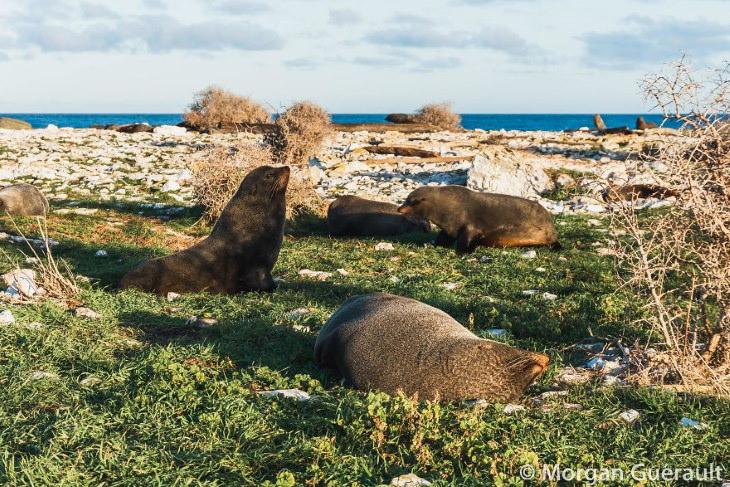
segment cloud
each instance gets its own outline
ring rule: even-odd
[[[673,59],[685,53],[698,61],[705,61],[712,56],[730,52],[730,25],[716,23],[704,20],[656,19],[638,16],[624,18],[624,24],[628,25],[628,29],[610,32],[594,32],[583,35],[581,39],[585,45],[583,60],[584,64],[594,67],[621,70],[644,69],[657,66]]]
[[[11,60],[10,59],[10,58],[7,54],[0,52],[0,62],[7,61]]]
[[[435,25],[434,21],[426,17],[418,15],[407,13],[397,13],[390,18],[390,21],[394,23],[416,25]]]
[[[270,5],[264,2],[251,0],[226,0],[215,4],[216,9],[225,13],[235,15],[252,15],[259,14],[271,11],[272,9]]]
[[[350,9],[330,9],[329,12],[329,24],[332,25],[338,25],[336,26],[358,24],[362,22],[362,17],[357,11]]]
[[[479,31],[473,32],[456,31],[452,32],[443,32],[433,28],[425,28],[412,25],[408,25],[375,31],[366,36],[366,40],[375,44],[394,47],[420,49],[435,48],[468,48],[487,49],[501,52],[515,58],[530,58],[536,60],[548,59],[547,53],[538,46],[529,43],[517,33],[502,27],[486,27]]]
[[[449,56],[451,57],[440,57],[421,60],[418,65],[412,70],[418,72],[431,72],[439,70],[446,70],[460,67],[463,63],[461,59],[457,57]]]
[[[86,19],[114,19],[119,18],[119,15],[105,6],[104,5],[90,2],[82,2],[79,6],[81,16]]]
[[[145,50],[158,53],[178,50],[201,51],[218,51],[227,49],[240,50],[274,50],[282,48],[285,42],[275,31],[250,22],[227,23],[210,21],[187,24],[182,24],[169,16],[159,15],[146,15],[118,22],[113,28],[101,23],[91,24],[86,28],[72,30],[60,25],[27,25],[19,29],[17,45],[31,46],[47,52],[80,52],[122,50]]]
[[[283,65],[290,68],[305,69],[312,69],[321,65],[322,63],[314,59],[310,58],[296,58],[284,61]]]

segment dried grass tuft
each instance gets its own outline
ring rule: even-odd
[[[274,130],[266,135],[264,140],[266,144],[270,146],[276,161],[282,164],[298,166],[307,164],[309,160],[320,152],[326,139],[334,134],[330,116],[324,109],[313,103],[305,101],[295,103],[276,119]]]
[[[461,117],[451,109],[450,105],[446,103],[428,104],[419,109],[415,115],[416,122],[428,124],[438,127],[444,130],[461,130]]]
[[[188,111],[182,117],[192,126],[203,129],[212,128],[219,128],[225,126],[242,126],[246,124],[267,123],[271,118],[270,113],[262,106],[249,98],[240,96],[216,86],[212,86],[196,93]]]

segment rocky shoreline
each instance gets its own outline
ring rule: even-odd
[[[308,167],[295,169],[295,176],[309,179],[322,197],[331,198],[346,194],[355,194],[395,202],[403,201],[409,192],[422,185],[459,184],[476,189],[517,195],[537,200],[553,213],[601,213],[608,208],[599,195],[610,185],[643,183],[662,184],[663,163],[651,158],[656,148],[684,137],[676,131],[660,129],[637,131],[630,134],[602,135],[588,129],[570,132],[510,131],[487,131],[479,130],[455,132],[338,131]],[[22,181],[37,185],[53,202],[93,199],[107,201],[192,205],[191,169],[206,148],[215,144],[231,144],[244,140],[260,141],[263,136],[249,133],[202,134],[171,126],[156,127],[153,132],[126,133],[96,129],[50,128],[27,130],[0,130],[0,187]],[[657,206],[668,202],[649,200],[638,203],[643,206]]]

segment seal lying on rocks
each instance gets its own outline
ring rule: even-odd
[[[14,216],[43,216],[48,212],[49,206],[48,202],[44,195],[35,187],[26,183],[18,183],[0,189],[0,216],[7,214]]]
[[[290,171],[288,167],[262,166],[253,170],[245,177],[236,193],[227,204],[209,236],[192,247],[174,254],[146,262],[123,277],[121,288],[135,288],[164,295],[169,292],[184,293],[204,291],[222,294],[231,294],[246,291],[273,291],[276,285],[271,275],[271,271],[278,257],[282,242],[286,208],[285,197]]]
[[[512,402],[542,374],[549,364],[549,355],[522,350],[494,341],[479,338],[443,311],[415,300],[384,293],[372,293],[349,298],[325,323],[316,340],[314,352],[317,363],[321,366],[335,369],[356,389],[376,389],[392,395],[401,391],[408,396],[416,394],[420,400],[451,400],[484,399],[493,402]]]
[[[477,245],[490,246],[550,246],[555,250],[561,249],[556,230],[549,213],[539,203],[518,197],[500,194],[476,192],[461,186],[442,186],[438,187],[421,187],[410,193],[398,212],[427,219],[442,229],[436,240],[436,246],[451,246],[455,241],[457,254],[472,253]]]
[[[355,196],[343,196],[334,200],[329,206],[327,216],[327,222],[330,234],[334,236],[391,236],[405,233],[418,232],[430,232],[430,225],[427,220],[400,214],[396,205],[390,203],[370,200]]]
[[[603,198],[605,202],[622,201],[631,201],[637,199],[655,198],[662,199],[679,196],[679,191],[652,184],[632,184],[634,185],[614,186],[610,187],[602,193]]]

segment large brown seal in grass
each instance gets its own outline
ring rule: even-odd
[[[26,183],[18,183],[0,189],[0,216],[7,214],[14,216],[44,216],[48,211],[49,205],[47,200],[43,194],[35,187]]]
[[[401,391],[408,396],[416,394],[420,400],[451,400],[484,399],[493,402],[510,402],[519,397],[527,387],[539,377],[549,364],[549,357],[544,354],[526,351],[497,342],[479,338],[443,311],[415,300],[383,293],[372,293],[349,298],[325,323],[317,338],[314,351],[316,360],[319,365],[337,370],[356,389],[375,389],[391,394]]]
[[[518,197],[500,194],[476,192],[461,186],[442,186],[440,187],[421,187],[410,193],[405,202],[399,209],[401,213],[428,219],[442,230],[436,241],[436,245],[449,246],[456,242],[457,254],[472,253],[477,245],[490,246],[550,246],[555,250],[560,249],[556,230],[549,213],[539,203]]]
[[[171,255],[146,262],[123,277],[121,288],[135,288],[165,295],[169,292],[184,293],[206,291],[213,293],[230,294],[246,291],[273,291],[276,285],[271,275],[271,271],[278,257],[283,239],[286,206],[285,197],[290,171],[288,167],[263,166],[253,170],[245,177],[236,193],[226,206],[209,236],[192,247]]]
[[[390,203],[370,200],[355,196],[343,196],[334,200],[329,206],[327,214],[327,221],[329,233],[334,236],[391,236],[405,233],[430,231],[430,225],[427,220],[400,214],[396,205]]]

